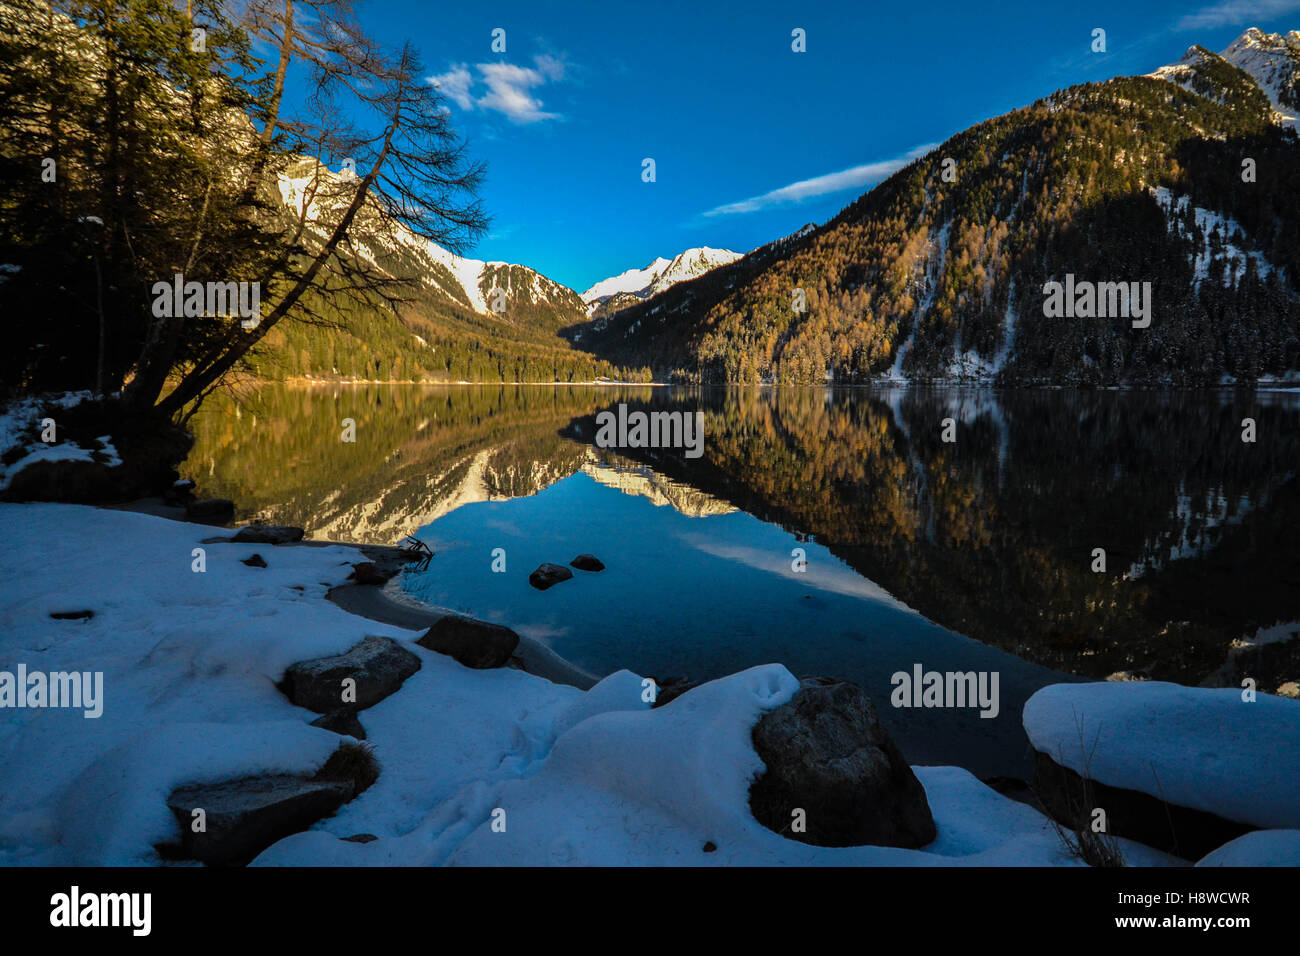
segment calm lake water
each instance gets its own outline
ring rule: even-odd
[[[312,537],[387,544],[415,534],[437,552],[425,571],[403,575],[402,587],[420,601],[508,625],[596,674],[627,667],[642,674],[706,679],[777,660],[797,674],[841,676],[863,685],[910,762],[962,764],[981,776],[1028,776],[1031,762],[1019,719],[1024,700],[1045,683],[1144,669],[1153,678],[1196,684],[1223,664],[1232,642],[1300,615],[1300,396],[1293,394],[948,390],[709,389],[361,386],[263,389],[236,402],[213,402],[194,419],[197,443],[183,471],[208,495],[234,498],[244,519],[304,526]],[[703,412],[704,454],[697,459],[673,449],[602,449],[595,446],[595,415],[622,402],[631,408]],[[892,674],[923,670],[985,672],[998,675],[998,714],[981,718],[979,709],[891,707]],[[563,564],[588,551],[608,566],[539,592],[526,579],[541,562]],[[1242,442],[1244,418],[1255,421],[1255,442]],[[944,419],[951,419],[956,442],[943,442]],[[355,442],[342,441],[346,418],[355,425]]]

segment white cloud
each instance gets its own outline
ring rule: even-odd
[[[541,101],[531,94],[530,90],[547,82],[547,78],[541,71],[506,63],[478,64],[481,77],[488,88],[487,94],[480,98],[477,104],[480,108],[499,111],[515,123],[530,123],[553,118],[557,115],[543,111]]]
[[[1193,13],[1185,15],[1177,22],[1176,30],[1204,29],[1245,24],[1274,18],[1300,10],[1300,0],[1221,0],[1221,2],[1203,8]]]
[[[503,61],[475,64],[476,77],[467,64],[452,65],[447,73],[431,76],[426,79],[435,85],[463,110],[481,109],[499,112],[515,123],[526,124],[558,118],[560,114],[544,111],[542,101],[531,91],[548,83],[562,81],[567,65],[559,58],[546,54],[534,56],[534,67],[520,66]],[[482,89],[481,94],[476,94],[476,89]]]
[[[473,79],[467,64],[452,65],[447,73],[428,77],[427,81],[439,88],[441,92],[463,109],[472,109],[475,103],[470,93],[470,89]]]
[[[729,215],[753,212],[779,205],[801,202],[805,199],[875,184],[936,148],[940,144],[925,144],[909,151],[906,155],[862,165],[793,183],[752,198],[720,206],[705,212],[705,216]]]

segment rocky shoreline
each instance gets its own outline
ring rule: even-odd
[[[1274,855],[1300,829],[1300,802],[1270,793],[1269,813],[1253,816],[1228,798],[1201,798],[1184,782],[1182,804],[1105,752],[1110,772],[1094,772],[1089,764],[1071,761],[1060,747],[1060,737],[1025,724],[1036,742],[1034,781],[979,781],[957,768],[911,767],[881,725],[871,699],[856,685],[829,677],[795,679],[780,665],[768,665],[699,685],[685,680],[661,684],[623,670],[603,677],[586,672],[539,643],[504,627],[420,604],[399,591],[394,578],[413,561],[428,560],[418,549],[308,540],[301,528],[252,524],[232,529],[236,506],[228,500],[195,500],[190,482],[175,482],[163,495],[107,507],[174,523],[183,539],[198,525],[208,531],[196,543],[209,549],[208,560],[229,568],[226,546],[239,549],[238,564],[266,575],[303,551],[354,556],[345,582],[334,571],[316,594],[347,614],[406,636],[369,635],[331,655],[303,657],[280,667],[275,687],[283,700],[317,715],[309,727],[332,734],[332,749],[320,737],[308,751],[252,774],[177,773],[164,802],[176,829],[154,841],[155,860],[190,860],[220,867],[256,861],[346,864],[354,858],[322,842],[325,822],[347,819],[344,809],[390,773],[427,773],[427,767],[392,767],[386,772],[375,755],[366,725],[377,706],[411,693],[418,695],[401,706],[419,710],[427,692],[404,692],[436,660],[457,680],[475,680],[469,673],[518,672],[578,696],[570,700],[528,759],[543,771],[566,761],[549,755],[570,737],[565,731],[609,711],[666,714],[655,736],[720,706],[730,722],[741,721],[744,745],[701,759],[690,766],[710,778],[745,766],[742,810],[733,794],[732,814],[713,821],[697,852],[745,863],[811,861],[781,843],[867,852],[863,864],[887,851],[947,856],[954,862],[1180,865],[1208,854],[1238,861],[1237,838]],[[580,779],[609,772],[616,778],[641,771],[609,769],[627,756],[620,749],[584,756],[575,767]],[[1270,697],[1271,726],[1243,724],[1235,748],[1292,720],[1294,703]],[[364,829],[329,837],[355,849],[347,853],[393,853],[389,839]],[[1163,688],[1232,697],[1231,689],[1200,690],[1146,681],[1111,682],[1130,701],[1135,693],[1165,694]],[[972,805],[999,800],[994,813],[1003,823],[975,838]],[[1051,685],[1034,697],[1084,701],[1091,685]],[[543,565],[529,579],[534,588],[544,589],[572,574],[562,565]],[[50,610],[50,619],[99,625],[94,607]],[[453,856],[490,863],[499,862],[466,833]],[[1182,701],[1170,712],[1173,723],[1192,721],[1203,697]],[[693,728],[676,748],[716,746]],[[687,828],[708,823],[689,800],[683,811]],[[1091,828],[1098,802],[1107,810],[1107,826],[1099,837]],[[573,567],[598,572],[604,564],[590,555],[580,555]],[[537,844],[515,846],[519,861],[535,861]],[[529,796],[534,803],[558,799],[565,787]],[[666,740],[639,738],[639,747],[675,749]]]
[[[879,722],[870,697],[853,684],[825,677],[802,679],[790,700],[763,715],[751,729],[752,744],[764,767],[749,789],[750,812],[764,827],[789,839],[824,847],[881,846],[920,848],[934,842],[938,833],[922,784]],[[322,715],[313,724],[346,738],[332,762],[351,754],[354,769],[347,774],[322,770],[311,777],[276,775],[227,781],[175,791],[167,802],[184,830],[181,841],[158,848],[161,855],[192,857],[215,865],[244,864],[275,842],[306,829],[359,794],[380,772],[367,750],[356,744],[367,736],[359,714],[396,692],[421,666],[417,657],[392,638],[368,637],[342,655],[293,664],[279,685],[290,701]],[[350,547],[368,560],[354,564],[351,582],[330,588],[325,598],[352,615],[423,635],[414,642],[473,669],[511,668],[586,692],[602,682],[542,645],[501,626],[466,618],[449,610],[424,606],[397,591],[394,580],[419,554],[406,548],[305,540],[302,529],[253,525],[204,539],[204,543],[265,544],[271,548]],[[1185,860],[1199,859],[1244,835],[1258,832],[1259,826],[1091,778],[1088,766],[1077,772],[1059,752],[1054,757],[1038,749],[1033,783],[1006,780],[989,783],[1054,820],[1064,846],[1094,866],[1123,863],[1119,840],[1133,840]],[[215,829],[196,840],[184,828],[188,803],[216,807]],[[654,688],[650,701],[656,709],[681,698],[699,685],[686,681],[663,687],[646,680]],[[1103,835],[1088,837],[1095,804],[1109,811]],[[567,568],[545,565],[533,577],[544,576],[548,587]],[[172,506],[148,501],[133,508],[155,514]],[[603,567],[598,560],[584,554],[574,566]],[[346,840],[370,843],[374,834],[354,834]],[[338,700],[340,682],[354,696]]]

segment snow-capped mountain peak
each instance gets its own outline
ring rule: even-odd
[[[729,250],[706,247],[698,247],[684,251],[670,260],[659,256],[642,269],[632,269],[600,281],[581,295],[591,313],[614,297],[630,300],[644,300],[680,282],[692,279],[713,269],[741,258],[741,254]]]
[[[495,287],[504,290],[507,302],[535,305],[545,302],[577,315],[579,306],[573,291],[526,266],[499,261],[486,261],[462,257],[399,224],[381,234],[369,235],[363,232],[351,243],[351,247],[377,264],[393,253],[401,253],[426,287],[437,289],[450,301],[479,315],[496,316],[487,297]],[[312,159],[306,158],[277,178],[282,201],[295,215],[305,217],[308,232],[323,232],[325,225],[333,222],[350,196],[349,180]],[[667,265],[669,260],[656,260]]]
[[[1251,27],[1221,53],[1225,60],[1250,75],[1269,98],[1275,111],[1281,115],[1284,124],[1294,126],[1300,116],[1300,31],[1293,30],[1285,34],[1269,34]]]
[[[1300,115],[1300,31],[1293,30],[1285,34],[1270,34],[1253,27],[1248,29],[1217,56],[1201,47],[1193,46],[1177,63],[1161,67],[1147,75],[1153,78],[1165,80],[1194,91],[1204,91],[1193,80],[1193,72],[1208,61],[1222,61],[1245,72],[1268,98],[1275,113],[1275,121],[1287,126],[1296,126]]]
[[[604,279],[592,286],[580,296],[589,306],[602,302],[611,296],[620,293],[635,294],[648,287],[674,261],[659,257],[643,268],[627,270],[621,274]]]

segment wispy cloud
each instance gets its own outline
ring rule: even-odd
[[[1174,29],[1181,30],[1204,29],[1239,25],[1261,21],[1300,11],[1300,0],[1221,0],[1221,2],[1204,7],[1197,11],[1183,16]]]
[[[529,124],[559,118],[560,114],[544,110],[542,101],[531,91],[548,83],[561,81],[565,77],[566,63],[558,57],[545,54],[534,57],[532,68],[502,61],[476,64],[473,68],[464,63],[452,65],[446,73],[425,78],[464,111],[479,110],[499,112],[516,124]]]
[[[750,213],[780,205],[802,202],[807,199],[875,184],[922,156],[937,148],[938,144],[931,143],[916,147],[903,156],[878,161],[796,182],[748,199],[719,206],[704,213],[706,217]]]
[[[439,88],[441,92],[463,109],[472,109],[474,105],[474,99],[470,93],[470,89],[473,83],[473,77],[467,64],[459,64],[451,67],[447,73],[432,76],[425,78],[428,82]]]

